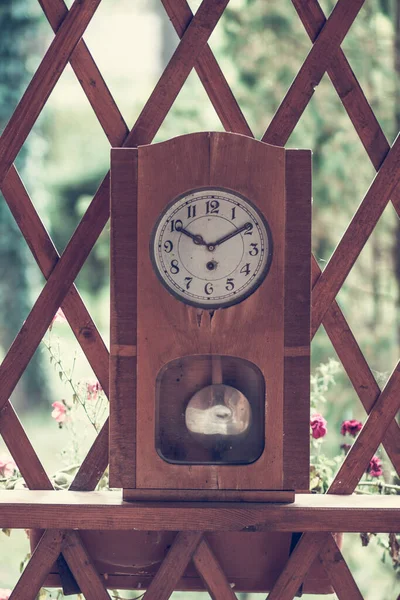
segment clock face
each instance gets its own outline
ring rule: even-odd
[[[183,302],[205,309],[223,308],[237,303],[245,299],[258,288],[268,272],[272,257],[272,240],[270,230],[265,219],[250,201],[233,191],[219,188],[207,188],[190,191],[180,196],[170,203],[161,215],[154,229],[150,246],[151,257],[157,275],[168,291]]]

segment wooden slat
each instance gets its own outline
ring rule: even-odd
[[[92,445],[81,465],[69,489],[72,491],[90,491],[94,489],[100,480],[108,464],[109,438],[109,420],[107,419]]]
[[[388,202],[393,191],[398,182],[398,177],[400,162],[400,136],[398,136],[385,160],[337,247],[319,279],[314,287],[312,295],[312,336],[316,332],[329,306],[339,291],[358,256],[369,237]]]
[[[2,187],[3,195],[30,249],[44,276],[48,278],[59,258],[58,253],[36,211],[15,167],[13,165],[8,172]],[[105,393],[108,397],[109,377],[109,355],[104,343],[76,288],[72,286],[69,290],[61,306],[68,321],[91,366]]]
[[[32,555],[21,576],[10,596],[10,600],[35,600],[36,597],[45,581],[46,577],[60,552],[63,538],[63,532],[58,530],[49,530],[44,533]]]
[[[202,532],[179,532],[176,537],[166,557],[159,568],[149,587],[143,597],[144,600],[168,600],[175,588],[177,583],[185,570],[194,552],[202,538]]]
[[[118,108],[107,86],[84,41],[80,40],[74,50],[70,58],[70,64],[76,75],[111,145],[118,146],[122,145],[129,131],[121,113]],[[58,30],[66,16],[68,14],[68,10],[63,0],[38,0],[54,32]]]
[[[331,580],[334,589],[337,595],[339,600],[363,600],[363,597],[350,571],[344,558],[333,537],[330,535],[321,550],[319,556],[320,561],[326,570]]]
[[[338,0],[332,12],[285,96],[261,140],[273,144],[285,144],[297,123],[329,65],[332,58],[332,54],[336,52],[342,42],[365,0]]]
[[[334,54],[328,67],[327,72],[349,117],[361,140],[376,170],[380,167],[390,147],[380,126],[365,96],[363,91],[350,66],[342,49],[338,48]],[[291,0],[311,40],[315,41],[326,22],[325,16],[317,0]]]
[[[2,134],[0,140],[0,183],[2,183],[7,172],[14,161],[66,65],[73,50],[80,39],[99,5],[101,0],[76,0],[64,20],[20,101]]]
[[[202,503],[144,502],[136,503],[123,501],[120,492],[85,492],[16,490],[12,492],[3,489],[0,493],[0,526],[14,528],[53,528],[105,530],[178,531],[241,531],[245,532],[264,531],[333,531],[356,532],[362,531],[379,532],[397,532],[400,528],[400,505],[398,496],[383,495],[375,496],[371,495],[355,496],[337,495],[299,494],[293,504],[242,504]]]
[[[110,317],[111,321],[110,340],[111,347],[110,368],[111,387],[110,392],[111,407],[110,416],[110,487],[134,488],[136,483],[136,396],[137,380],[136,376],[137,364],[136,351],[129,354],[114,351],[117,346],[136,347],[137,343],[137,202],[138,180],[138,151],[130,149],[113,149],[111,155],[111,263],[110,268],[111,288]],[[118,292],[123,288],[123,293]]]
[[[375,403],[363,427],[342,464],[342,465],[329,489],[329,493],[336,494],[349,494],[353,492],[362,476],[369,464],[370,460],[380,444],[389,425],[395,416],[400,406],[400,363],[398,363],[390,378],[380,396]]]
[[[206,44],[195,65],[195,69],[225,130],[246,135],[253,137],[251,130],[208,44]],[[189,24],[193,14],[186,0],[162,0],[165,9],[179,37],[182,37],[186,29]]]
[[[212,599],[213,600],[236,600],[236,596],[233,591],[223,571],[206,540],[203,538],[193,555],[193,562],[205,585]]]
[[[32,446],[30,441],[11,404],[8,400],[0,411],[0,433],[21,473],[27,485],[30,489],[41,490],[52,490],[53,487],[39,459]]]
[[[364,93],[351,68],[341,48],[339,48],[333,58],[328,68],[327,72],[350,119],[375,169],[379,169],[391,148],[366,98]],[[317,0],[311,0],[307,2],[300,0],[291,0],[312,41],[316,39],[326,20],[325,16]],[[400,217],[400,189],[396,188],[393,193],[392,202]]]
[[[283,486],[289,489],[309,490],[309,445],[305,441],[309,435],[310,419],[309,409],[310,387],[310,324],[311,264],[309,258],[311,254],[311,219],[312,175],[311,150],[289,150],[285,152],[286,170],[286,227],[285,236],[286,240],[285,253],[285,322],[284,397],[284,439],[291,440],[283,447]]]
[[[92,562],[90,557],[87,553],[77,532],[69,531],[65,536],[62,546],[62,553],[76,580],[84,595],[86,600],[110,600],[110,597],[106,589],[104,581],[97,572]]]
[[[361,351],[354,336],[341,311],[335,300],[327,312],[324,317],[323,324],[328,335],[342,363],[359,398],[368,415],[380,394],[380,390],[364,356]],[[400,474],[400,426],[394,418],[387,429],[384,437],[382,443],[398,474]]]
[[[145,139],[152,140],[165,118],[200,54],[204,48],[210,36],[227,5],[230,0],[203,0],[199,8],[187,28],[178,46],[138,118],[132,131],[128,137],[128,147],[135,147]]]
[[[62,257],[55,266],[46,284],[35,303],[22,328],[15,339],[0,368],[0,407],[7,400],[48,328],[53,317],[86,259],[98,236],[108,218],[108,176],[105,181],[89,207],[69,243]]]
[[[316,554],[318,554],[326,540],[332,534],[316,533],[310,533],[306,538],[304,534],[297,544],[290,557],[285,567],[278,578],[268,596],[268,600],[292,600],[299,589],[309,568],[315,559]],[[303,541],[307,539],[307,544]]]

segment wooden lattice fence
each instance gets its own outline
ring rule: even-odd
[[[26,492],[1,493],[0,525],[4,527],[47,528],[10,598],[25,600],[34,599],[55,560],[61,553],[87,599],[109,598],[103,578],[97,573],[76,529],[131,529],[180,531],[144,597],[168,599],[191,558],[214,599],[236,597],[209,547],[204,531],[253,530],[305,531],[269,595],[269,600],[292,600],[312,562],[318,555],[340,600],[363,598],[330,531],[400,531],[400,508],[396,497],[349,498],[381,442],[400,477],[400,430],[395,418],[400,406],[400,370],[399,363],[381,391],[335,298],[389,201],[400,216],[400,195],[397,187],[400,171],[400,143],[398,138],[391,148],[340,46],[365,0],[339,0],[327,20],[317,0],[291,0],[312,42],[311,49],[261,140],[284,147],[326,71],[377,173],[369,189],[323,272],[313,259],[312,336],[322,323],[368,415],[363,429],[347,455],[326,496],[317,498],[305,495],[293,505],[223,508],[212,508],[122,505],[119,493],[92,493],[108,464],[108,422],[104,426],[82,464],[68,492],[56,492],[8,400],[60,306],[106,394],[109,387],[108,351],[73,283],[109,217],[109,175],[105,177],[61,257],[59,256],[41,221],[13,163],[68,61],[71,65],[111,145],[135,147],[152,141],[194,66],[225,130],[253,135],[207,42],[229,0],[204,0],[194,17],[186,0],[161,0],[181,41],[130,132],[82,37],[101,0],[76,0],[69,11],[62,0],[38,0],[56,35],[1,137],[0,142],[0,186],[5,199],[47,282],[0,367],[0,432],[29,488]]]

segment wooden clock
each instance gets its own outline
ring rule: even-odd
[[[286,150],[238,134],[206,132],[181,136],[165,142],[132,149],[113,149],[111,169],[111,345],[110,486],[123,488],[125,500],[293,501],[294,492],[309,490],[309,357],[311,185],[311,152],[304,150]]]

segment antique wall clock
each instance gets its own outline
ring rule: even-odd
[[[111,172],[111,279],[112,283],[111,346],[110,485],[123,488],[125,500],[194,500],[293,501],[294,492],[308,489],[309,449],[309,322],[310,286],[311,152],[274,147],[245,136],[228,133],[205,132],[181,136],[165,142],[132,149],[113,149]]]

